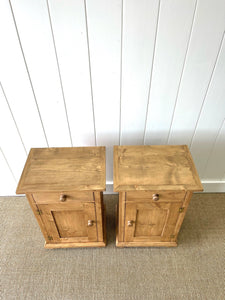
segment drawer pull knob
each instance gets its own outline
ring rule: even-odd
[[[89,228],[91,226],[93,226],[94,222],[93,220],[88,220],[88,224]]]
[[[65,202],[66,200],[66,195],[65,194],[61,194],[60,196],[60,200],[61,202]]]
[[[129,226],[133,226],[134,221],[132,220],[128,220],[127,225]]]
[[[159,199],[159,194],[154,194],[153,193],[152,198],[154,201],[158,201]]]

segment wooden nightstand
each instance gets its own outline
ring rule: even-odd
[[[46,241],[45,248],[89,247],[102,247],[106,246],[103,198],[103,192],[105,189],[105,147],[78,147],[76,148],[37,148],[31,149],[17,188],[17,194],[21,194],[25,193],[41,229]]]
[[[193,191],[202,191],[203,189],[191,156],[188,147],[184,145],[180,146],[114,146],[114,191],[119,192],[118,220],[116,245],[119,247],[154,246],[177,246],[177,237],[185,215]]]

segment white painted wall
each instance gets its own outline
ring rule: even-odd
[[[0,168],[0,195],[13,195],[30,147],[43,147],[105,145],[107,149],[107,182],[112,183],[113,145],[124,144],[187,144],[190,148],[199,173],[206,191],[225,192],[225,0],[65,0],[0,0],[0,7]]]

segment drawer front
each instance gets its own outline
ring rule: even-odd
[[[130,192],[126,192],[126,201],[131,202],[179,202],[184,201],[185,196],[186,192],[184,191],[168,191],[164,192],[158,191],[132,191]]]
[[[80,192],[72,192],[52,193],[35,193],[34,192],[33,197],[36,203],[40,204],[57,203],[63,203],[61,202],[69,203],[81,201],[89,202],[93,202],[94,200],[94,193],[90,191],[84,191]]]

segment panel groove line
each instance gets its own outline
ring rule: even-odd
[[[200,118],[205,102],[206,98],[207,98],[208,92],[211,86],[212,81],[216,68],[218,64],[218,60],[221,52],[222,50],[223,43],[224,41],[225,32],[224,30],[222,37],[220,45],[218,51],[213,68],[209,81],[207,87],[203,100],[198,116],[198,117],[194,130],[191,140],[190,145],[190,149],[191,149],[193,142],[194,137],[196,133],[197,128]]]
[[[145,145],[146,131],[148,115],[149,108],[150,96],[151,94],[152,78],[154,66],[155,55],[156,45],[157,41],[158,29],[160,14],[161,0],[159,0],[158,7],[157,20],[155,34],[154,43],[153,54],[151,68],[150,74],[149,85],[148,97],[146,111],[145,124],[143,136],[143,145]]]
[[[67,147],[71,147],[71,142],[68,129],[68,123],[66,117],[65,109],[60,82],[51,30],[46,0],[36,0],[32,1],[26,0],[19,1],[11,0],[18,30],[31,77],[41,114],[49,144],[49,146],[54,147],[62,146]]]
[[[22,144],[25,152],[27,156],[28,154],[24,143],[19,129],[15,119],[9,103],[3,87],[1,81],[0,83],[0,87],[1,85],[2,92],[5,98],[8,108],[14,123],[18,134]],[[3,153],[4,157],[6,156]]]
[[[124,0],[121,0],[121,31],[120,35],[121,35],[120,54],[120,100],[119,123],[119,145],[121,145],[121,113],[122,93],[122,83],[123,65],[123,58],[122,60],[123,54],[123,14],[124,4]]]
[[[37,99],[34,88],[30,74],[29,70],[25,56],[23,48],[20,37],[14,13],[11,2],[11,0],[9,0],[9,3],[12,16],[15,27],[16,34],[17,36],[21,51],[24,63],[27,73],[32,92],[35,102],[39,118],[40,118],[41,125],[43,130],[43,132],[47,146],[49,147],[49,145],[47,137],[44,126],[40,111],[38,104]]]
[[[151,70],[153,55],[155,44],[155,39],[159,6],[159,1],[151,0],[139,0],[141,1],[130,0],[123,3],[123,34],[122,49],[122,74],[121,119],[121,125],[120,144],[134,145],[136,144],[143,145],[143,139],[146,122],[146,112],[148,100],[149,88],[149,78]]]
[[[182,80],[184,72],[187,59],[187,57],[189,50],[191,39],[193,31],[195,18],[197,9],[198,1],[199,0],[196,0],[195,7],[193,15],[192,23],[191,25],[190,32],[188,40],[187,48],[186,50],[183,64],[180,78],[177,91],[176,96],[174,107],[171,119],[171,121],[168,133],[166,144],[168,145],[171,132],[173,122],[176,109],[179,93]]]
[[[89,39],[88,24],[87,7],[86,0],[84,0],[84,11],[85,15],[86,31],[87,43],[88,53],[89,69],[90,81],[91,95],[92,103],[93,121],[94,132],[95,142],[95,146],[97,146],[97,140],[96,131],[95,118],[94,101],[93,88],[91,66],[91,57],[90,50]]]
[[[4,159],[7,165],[9,170],[13,177],[15,181],[16,182],[17,182],[16,178],[10,165],[1,147],[0,148],[0,152],[1,152]],[[0,193],[1,195],[1,190]]]
[[[71,146],[73,147],[73,143],[72,138],[70,126],[68,116],[68,114],[66,102],[64,91],[62,80],[60,68],[58,57],[56,46],[54,34],[52,23],[50,10],[49,8],[49,4],[48,0],[46,0],[46,2],[48,13],[49,20],[51,31],[52,37],[54,48],[56,59],[57,66],[59,77],[60,84],[62,93],[62,95],[64,103],[66,118],[67,121],[69,134],[71,142]]]
[[[189,49],[187,56],[185,67],[180,87],[174,115],[170,132],[169,139],[169,144],[185,144],[190,145],[197,120],[198,122],[199,113],[215,63],[216,56],[217,56],[225,26],[225,1],[221,0],[214,1],[208,0],[200,0],[197,4],[196,14]]]

